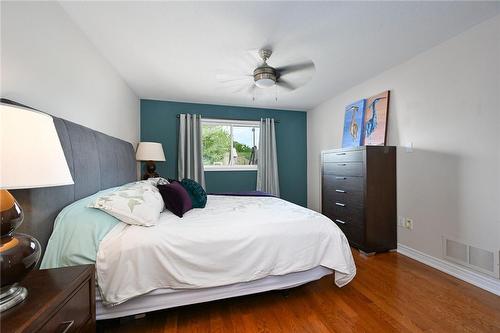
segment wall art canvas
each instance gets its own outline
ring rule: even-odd
[[[348,105],[345,109],[345,114],[343,135],[342,148],[355,147],[362,145],[363,133],[363,124],[365,105],[365,101],[364,99]]]
[[[366,100],[366,107],[364,115],[364,140],[363,145],[385,145],[386,143],[389,100],[390,91],[385,91]]]

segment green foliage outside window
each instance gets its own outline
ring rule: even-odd
[[[238,163],[236,164],[243,165],[248,165],[249,163],[250,158],[252,150],[252,148],[244,144],[239,143],[235,141],[233,143],[236,150],[238,154]]]
[[[204,126],[202,132],[203,158],[204,164],[213,165],[217,163],[221,164],[223,161],[225,156],[229,153],[229,149],[231,144],[231,138],[230,133],[224,130],[223,126]]]
[[[230,156],[231,138],[230,130],[228,126],[220,125],[204,125],[202,128],[203,162],[206,165],[228,165]],[[233,146],[236,150],[237,154],[236,165],[249,165],[252,152],[252,147],[233,140]]]

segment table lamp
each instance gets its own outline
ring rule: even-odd
[[[146,170],[142,178],[144,180],[151,178],[159,177],[159,175],[156,171],[155,161],[165,161],[165,157],[163,149],[161,143],[151,142],[140,142],[137,149],[136,156],[136,161],[146,161]]]
[[[2,102],[0,106],[0,224],[1,228],[0,249],[1,292],[0,297],[0,312],[9,309],[24,300],[28,293],[27,289],[19,285],[20,281],[35,267],[40,257],[41,249],[39,242],[32,236],[15,232],[23,220],[24,215],[21,207],[8,190],[68,185],[74,184],[52,117],[47,114],[13,104],[9,104]]]

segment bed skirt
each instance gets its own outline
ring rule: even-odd
[[[266,291],[292,288],[321,278],[326,275],[333,274],[333,270],[320,266],[306,271],[292,273],[281,276],[269,276],[258,280],[218,287],[198,289],[194,290],[190,289],[181,290],[167,289],[158,289],[144,295],[142,295],[115,306],[104,306],[102,302],[98,291],[96,291],[96,319],[101,320],[122,317],[186,305],[199,303],[264,292]],[[332,280],[332,288],[335,286]]]

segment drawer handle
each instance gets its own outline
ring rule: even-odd
[[[346,222],[339,219],[336,219],[335,221],[342,224],[346,224]]]
[[[348,179],[345,177],[335,177],[335,179],[344,180]]]
[[[346,193],[346,191],[337,189],[335,191],[338,193]]]
[[[70,320],[72,321],[65,321],[61,323],[61,327],[63,324],[65,327],[65,329],[60,333],[65,333],[69,332],[69,331],[72,327],[74,324],[74,320]]]
[[[347,204],[337,202],[335,202],[335,205],[343,207],[347,206],[345,205]]]
[[[348,164],[344,163],[338,163],[339,166],[345,166]]]
[[[342,153],[336,153],[336,155],[341,156],[342,155],[346,155],[346,153],[344,152],[340,152]]]

